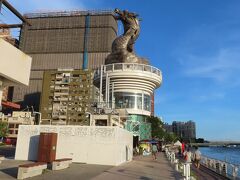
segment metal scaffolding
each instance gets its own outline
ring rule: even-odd
[[[59,17],[70,16],[74,16],[91,15],[114,15],[114,11],[112,10],[89,10],[85,11],[81,10],[72,10],[70,11],[46,11],[42,12],[28,13],[24,14],[25,17],[30,18],[34,18],[51,17]]]

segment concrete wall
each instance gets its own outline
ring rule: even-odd
[[[73,162],[78,162],[91,164],[112,165],[118,165],[127,161],[132,160],[132,147],[133,137],[132,133],[118,127],[106,127],[72,126],[56,126],[42,125],[38,126],[34,125],[21,125],[19,128],[15,159],[18,160],[36,160],[37,158],[39,137],[40,132],[54,132],[58,133],[57,147],[56,152],[56,158],[73,158]]]
[[[28,85],[29,83],[30,72],[32,59],[31,57],[25,54],[21,51],[6,41],[4,39],[0,38],[0,79],[1,77],[5,78],[13,83],[17,83],[25,85]]]

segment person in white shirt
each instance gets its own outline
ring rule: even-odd
[[[191,163],[192,159],[192,154],[189,148],[188,147],[187,151],[184,152],[184,159],[186,163]]]
[[[201,153],[198,148],[197,146],[196,149],[194,153],[194,155],[195,167],[199,169],[200,167]]]

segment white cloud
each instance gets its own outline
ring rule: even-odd
[[[240,85],[240,80],[238,77],[240,74],[240,36],[239,29],[240,25],[239,21],[232,19],[225,19],[225,21],[217,22],[214,24],[204,24],[192,27],[181,37],[180,43],[174,54],[181,67],[181,71],[184,75],[189,77],[206,78],[210,79],[217,83],[231,83],[236,85]]]
[[[215,100],[219,100],[220,98],[220,100],[225,98],[225,93],[219,92],[209,92],[211,93],[201,94],[197,96],[194,96],[192,99],[196,100],[198,102],[203,102]]]
[[[227,49],[220,49],[218,53],[214,56],[208,57],[203,57],[190,54],[186,55],[183,60],[183,56],[179,61],[182,66],[183,70],[183,72],[185,75],[193,77],[210,78],[218,82],[225,83],[223,82],[237,80],[240,73],[240,48],[229,48]]]

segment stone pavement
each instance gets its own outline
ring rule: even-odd
[[[55,171],[47,170],[41,175],[30,178],[27,179],[30,180],[77,180],[81,179],[86,180],[90,179],[94,177],[111,168],[113,167],[111,166],[97,165],[84,164],[76,163],[72,163],[69,168],[62,170]],[[28,161],[24,161],[8,160],[4,160],[0,166],[0,180],[11,180],[16,179],[19,165],[24,164],[31,163]]]
[[[183,179],[170,165],[165,156],[163,153],[158,153],[157,160],[152,160],[152,156],[148,156],[144,157],[143,156],[139,156],[132,161],[133,162],[126,163],[120,166],[114,167],[93,178],[93,180],[131,180],[135,179],[146,180],[160,180]]]
[[[136,157],[133,161],[126,163],[116,167],[111,166],[95,165],[75,163],[72,163],[69,168],[62,170],[55,171],[47,170],[40,176],[38,176],[31,178],[27,178],[30,180],[77,180],[81,179],[86,180],[92,179],[97,180],[119,180],[117,179],[126,180],[138,179],[147,180],[153,180],[158,179],[163,180],[178,179],[182,179],[177,172],[174,171],[166,159],[164,154],[160,153],[157,160],[152,160],[152,156],[145,157],[141,156]],[[0,180],[7,180],[16,179],[18,169],[18,165],[23,164],[29,163],[29,161],[17,161],[12,159],[8,159],[3,161],[0,165]]]

